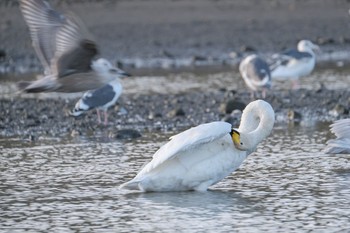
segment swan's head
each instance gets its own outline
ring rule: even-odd
[[[265,101],[261,100],[257,100],[248,104],[244,110],[242,116],[240,126],[237,130],[232,128],[231,134],[232,140],[236,148],[240,150],[247,151],[254,151],[258,144],[268,136],[271,132],[274,124],[275,118],[274,110],[272,108],[270,104]]]
[[[235,146],[238,150],[245,151],[250,151],[255,146],[253,145],[252,145],[250,140],[248,140],[247,136],[238,132],[237,130],[233,129],[232,128],[230,135],[231,133],[232,140]]]
[[[308,40],[302,40],[298,42],[298,49],[299,51],[308,52],[318,52],[320,51],[320,47],[317,45]]]
[[[109,74],[118,77],[116,78],[128,77],[131,75],[127,73],[126,72],[114,66],[107,60],[103,58],[99,58],[98,60],[92,62],[92,66],[91,64],[92,69],[96,71],[96,72]]]

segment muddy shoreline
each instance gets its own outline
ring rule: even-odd
[[[251,101],[250,93],[246,91],[222,90],[212,92],[196,92],[177,94],[129,95],[123,95],[117,106],[109,110],[109,122],[107,126],[97,124],[96,111],[91,111],[83,116],[76,118],[70,117],[68,113],[76,102],[59,99],[4,99],[0,101],[0,107],[5,113],[0,118],[0,136],[5,137],[19,137],[25,140],[36,141],[46,137],[67,137],[86,136],[86,137],[102,135],[112,139],[123,139],[141,136],[133,133],[158,132],[176,132],[202,123],[221,120],[226,120],[237,127],[240,119],[239,113],[237,116],[230,114],[234,109],[240,108]],[[322,89],[315,90],[277,91],[269,95],[266,99],[273,107],[276,113],[276,124],[284,125],[289,124],[297,124],[312,125],[320,121],[325,122],[330,122],[340,118],[344,118],[349,115],[350,97],[350,92],[346,90],[328,90]],[[123,131],[127,129],[132,131]]]

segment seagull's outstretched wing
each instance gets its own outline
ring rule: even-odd
[[[40,0],[20,0],[20,7],[25,20],[29,28],[34,48],[47,73],[54,74],[58,77],[63,77],[73,73],[81,73],[90,70],[91,60],[98,52],[97,47],[91,35],[82,23],[76,17],[71,14],[64,15],[53,9],[46,1]]]
[[[171,159],[177,156],[181,152],[193,149],[201,145],[220,138],[225,135],[230,133],[232,129],[232,125],[226,122],[210,122],[212,123],[203,124],[189,129],[183,132],[178,134],[171,137],[169,142],[161,147],[158,151],[154,154],[153,159],[139,174],[151,170],[160,165],[166,161]]]

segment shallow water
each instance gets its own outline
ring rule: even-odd
[[[0,142],[1,155],[0,166],[0,232],[23,232],[27,230],[34,232],[69,232],[73,231],[116,232],[175,232],[259,232],[300,231],[315,230],[319,232],[342,232],[350,228],[350,156],[325,155],[322,151],[325,142],[331,135],[328,131],[328,125],[320,124],[299,126],[276,126],[271,136],[260,145],[256,153],[252,154],[236,172],[204,193],[192,192],[168,193],[132,193],[116,188],[122,183],[132,178],[137,172],[150,158],[157,148],[165,142],[169,135],[147,135],[135,141],[113,141],[103,138],[48,138],[43,144],[33,144],[14,139]]]

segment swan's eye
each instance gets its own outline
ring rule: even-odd
[[[240,141],[240,145],[243,145],[242,141],[241,143]]]

